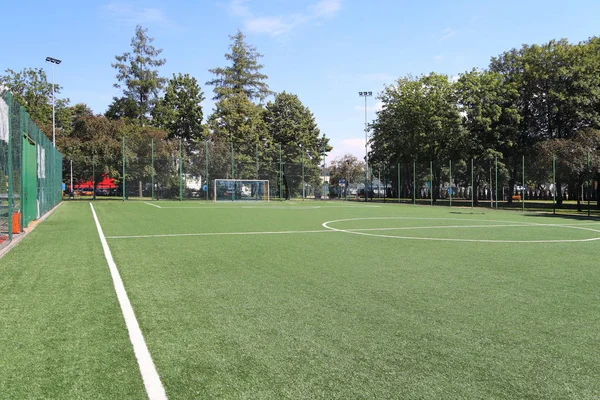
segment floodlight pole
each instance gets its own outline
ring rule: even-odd
[[[154,181],[155,177],[154,160],[154,138],[152,138],[151,141],[151,152],[152,170],[151,195],[152,200],[154,200],[155,196],[154,195]]]
[[[452,197],[453,193],[452,176],[452,162],[453,161],[449,160],[449,179],[450,189],[449,202],[449,206],[452,207]]]
[[[590,205],[591,189],[591,181],[590,160],[590,152],[588,149],[587,156],[587,172],[588,178],[587,203],[588,207],[587,211],[587,216],[590,217],[591,213]]]
[[[416,161],[413,161],[413,205],[416,205]]]
[[[474,206],[474,189],[475,191],[474,182],[474,160],[472,157],[471,162],[471,208],[475,207]]]
[[[432,169],[433,164],[431,160],[430,163],[430,206],[433,206],[433,167]]]
[[[304,149],[301,143],[300,142],[300,146],[302,154],[302,199],[304,202],[305,196],[305,177],[304,172],[305,174],[304,167]]]
[[[183,139],[179,138],[179,200],[181,203],[182,199],[182,187],[183,181],[182,172],[182,140]]]
[[[401,201],[401,178],[400,163],[397,163],[398,181],[398,203],[402,202]]]
[[[126,169],[125,162],[125,139],[123,135],[122,138],[122,158],[123,156],[122,165],[123,174],[122,175],[123,183],[122,187],[123,191],[122,196],[123,201],[125,201],[126,197],[126,188],[125,169]]]
[[[369,176],[369,170],[368,147],[368,133],[367,110],[367,97],[373,96],[371,91],[365,91],[363,92],[359,92],[359,96],[365,98],[365,129],[364,127],[365,135],[365,154],[366,170],[365,193],[365,202],[369,201],[368,200],[368,191],[367,187],[370,181]]]
[[[71,198],[74,198],[73,185],[73,161],[71,158],[70,163],[70,182]]]
[[[556,156],[554,153],[553,156],[552,162],[553,168],[553,214],[556,214]]]
[[[209,198],[209,151],[208,142],[209,141],[205,140],[205,168],[206,194],[206,199],[208,202]]]
[[[522,159],[522,193],[521,197],[522,203],[522,210],[524,213],[525,209],[525,157],[523,154]]]
[[[52,139],[53,147],[57,147],[55,145],[55,97],[54,74],[54,66],[60,64],[61,62],[62,61],[51,57],[46,57],[46,62],[50,63],[52,66]]]
[[[498,209],[498,159],[496,156],[495,161],[495,203],[496,203],[495,208]]]

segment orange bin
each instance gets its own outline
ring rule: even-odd
[[[21,228],[20,223],[21,213],[19,212],[15,212],[17,213],[13,213],[12,218],[12,233],[14,234],[18,234],[21,232]]]

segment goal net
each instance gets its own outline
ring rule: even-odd
[[[214,179],[214,197],[215,201],[269,201],[269,180],[253,180],[231,179]]]

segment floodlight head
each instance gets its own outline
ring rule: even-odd
[[[44,61],[58,65],[62,62],[61,60],[50,57],[46,57],[46,60]]]
[[[358,92],[360,97],[372,96],[372,91],[360,91],[362,92]]]

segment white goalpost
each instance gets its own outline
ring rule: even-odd
[[[213,191],[214,201],[269,201],[269,180],[221,179],[214,179]]]

